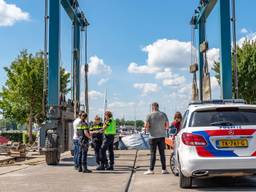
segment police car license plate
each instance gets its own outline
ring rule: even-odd
[[[248,140],[246,139],[225,139],[221,140],[217,140],[216,143],[217,148],[247,148],[248,146]]]

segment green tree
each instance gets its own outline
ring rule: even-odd
[[[34,55],[29,53],[25,50],[20,53],[16,59],[12,62],[10,67],[5,67],[4,69],[7,74],[7,80],[0,93],[0,108],[4,117],[10,119],[14,120],[21,124],[26,124],[28,129],[29,137],[29,141],[32,142],[32,127],[34,122],[40,122],[44,119],[38,117],[42,116],[42,101],[43,95],[44,61],[43,55],[40,51]],[[66,94],[70,89],[66,88],[68,83],[70,74],[66,73],[64,69],[61,69],[61,91]]]
[[[136,123],[137,127],[144,127],[144,121],[142,120],[137,120]]]
[[[117,119],[116,120],[117,123],[118,121],[118,125],[122,125],[135,126],[135,121],[133,120],[127,120],[122,123],[120,122],[123,120]],[[144,125],[144,121],[140,120],[136,120],[136,127],[143,127]]]
[[[239,98],[245,99],[247,103],[254,104],[256,103],[256,42],[254,41],[245,41],[242,47],[238,47],[237,50],[237,57],[238,73],[238,77],[239,87],[238,85],[239,93]],[[214,72],[215,70],[215,76],[220,84],[220,64],[219,62],[215,62],[214,66],[212,68]],[[235,94],[234,83],[234,70],[233,71],[232,69],[233,77],[233,95]],[[232,63],[233,67],[232,68],[234,69],[234,62],[233,62]]]
[[[116,120],[116,124],[118,127],[121,126],[121,120],[117,118]]]
[[[6,129],[9,130],[16,130],[17,128],[17,124],[14,120],[6,119],[0,119],[0,130]]]

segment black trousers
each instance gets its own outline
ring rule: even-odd
[[[96,161],[97,164],[100,164],[102,160],[101,148],[103,141],[103,134],[96,134],[92,136],[92,140],[95,153]]]
[[[153,171],[155,166],[156,158],[156,152],[157,146],[159,151],[161,163],[162,166],[162,170],[166,170],[166,165],[165,148],[165,138],[152,138],[154,139],[149,139],[150,151],[150,170]]]
[[[108,149],[109,155],[110,166],[113,166],[114,164],[114,151],[113,147],[114,141],[114,135],[105,135],[103,142],[102,149],[101,147],[102,157],[102,162],[104,165],[108,165],[108,161],[106,152]]]

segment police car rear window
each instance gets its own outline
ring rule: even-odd
[[[229,108],[218,108],[218,109],[203,111],[196,111],[192,113],[189,124],[190,127],[215,126],[222,126],[243,125],[256,125],[256,110],[250,109]]]

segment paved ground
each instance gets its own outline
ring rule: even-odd
[[[136,173],[135,174],[130,187],[131,191],[136,192],[155,192],[153,191],[162,192],[171,191],[201,191],[256,191],[256,177],[238,178],[235,179],[231,178],[215,178],[200,180],[193,180],[193,189],[185,190],[181,190],[178,185],[179,181],[179,178],[172,175],[173,174],[167,175],[162,175],[161,172],[160,160],[158,156],[157,161],[157,165],[156,170],[154,175],[146,176],[142,174],[146,171],[148,167],[147,168],[149,156],[148,151],[139,151],[138,156]],[[168,163],[168,169],[169,167],[169,161]],[[166,158],[169,159],[169,156]]]
[[[8,167],[0,167],[0,192],[35,192],[33,191],[42,192],[53,192],[51,191],[68,192],[117,192],[124,191],[130,175],[134,161],[136,151],[116,151],[116,168],[114,172],[98,172],[94,171],[92,174],[85,174],[79,173],[73,169],[73,165],[72,158],[68,155],[63,156],[59,166],[48,166],[43,162],[34,160],[34,162],[38,162],[40,164],[34,165],[37,163],[29,163],[25,165],[20,165]],[[166,175],[160,175],[161,170],[159,160],[156,167],[155,175],[147,176],[143,175],[143,172],[147,170],[149,156],[147,151],[139,151],[136,163],[136,171],[132,178],[129,191],[136,192],[140,192],[183,191],[256,191],[256,177],[250,178],[239,178],[235,179],[229,178],[224,178],[201,180],[195,180],[193,189],[187,190],[180,190],[178,186],[178,177],[174,177],[172,174]],[[89,164],[91,169],[95,169],[95,160],[92,154],[89,157]]]

